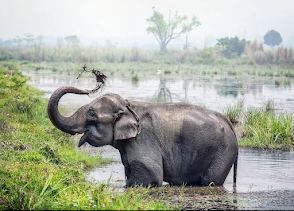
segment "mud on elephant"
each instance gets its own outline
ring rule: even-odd
[[[48,114],[51,121],[58,129],[70,134],[83,134],[79,142],[79,146],[87,142],[91,145],[97,147],[110,145],[119,150],[122,162],[125,168],[126,182],[128,186],[142,185],[161,186],[164,180],[172,185],[191,185],[208,186],[211,182],[219,186],[223,184],[233,164],[237,162],[238,144],[232,125],[226,117],[217,112],[193,105],[178,103],[150,103],[124,100],[121,96],[114,94],[106,94],[81,107],[71,117],[63,117],[58,110],[58,102],[64,94],[70,93],[86,95],[90,92],[86,90],[82,90],[72,87],[61,87],[52,94],[48,104]],[[236,164],[234,171],[236,175]]]

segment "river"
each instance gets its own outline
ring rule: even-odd
[[[226,106],[235,104],[240,100],[244,102],[244,108],[251,107],[261,107],[269,100],[273,100],[275,106],[276,112],[294,112],[294,84],[293,80],[286,86],[277,86],[271,78],[251,78],[247,76],[238,77],[226,75],[216,75],[212,76],[204,75],[188,75],[184,76],[174,75],[164,75],[155,71],[152,75],[147,77],[139,75],[139,81],[132,81],[131,78],[123,74],[108,75],[106,87],[103,91],[90,97],[86,96],[76,96],[72,94],[67,94],[60,100],[60,104],[64,109],[63,114],[68,115],[72,114],[76,109],[83,105],[92,101],[96,97],[105,93],[116,93],[129,100],[152,101],[164,100],[174,102],[185,102],[203,106],[223,113]],[[291,190],[289,191],[294,191],[294,151],[286,152],[276,151],[274,152],[241,148],[239,151],[238,170],[238,174],[236,188],[233,188],[233,174],[232,169],[224,184],[225,190],[229,193],[237,192],[240,193],[248,193],[264,191],[270,192]],[[21,70],[24,74],[30,76],[30,84],[42,90],[46,91],[44,97],[49,98],[53,91],[62,86],[73,86],[83,89],[93,89],[95,85],[94,77],[90,75],[81,77],[77,80],[75,75],[64,74],[47,70],[32,71],[26,70]],[[120,160],[120,156],[118,151],[110,146],[96,148],[86,145],[81,149],[96,155],[101,155],[104,157],[112,158],[115,162],[103,167],[98,168],[89,173],[88,178],[94,182],[110,182],[111,186],[123,187],[125,183],[124,169]]]

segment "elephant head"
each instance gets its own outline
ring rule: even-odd
[[[54,92],[50,98],[48,104],[48,115],[54,126],[63,131],[72,135],[84,133],[79,142],[79,147],[86,142],[97,147],[107,145],[114,145],[115,141],[120,140],[134,138],[140,133],[140,121],[137,115],[131,107],[128,101],[118,95],[112,94],[107,94],[100,97],[88,104],[81,107],[70,117],[65,117],[60,114],[58,110],[58,103],[61,97],[66,93],[70,93],[86,95],[90,94],[90,91],[86,90],[82,90],[72,87],[61,87]]]

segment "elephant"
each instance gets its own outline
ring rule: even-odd
[[[48,103],[48,115],[53,125],[62,131],[72,135],[83,134],[77,146],[81,146],[86,142],[95,147],[110,145],[119,150],[124,167],[127,187],[134,187],[138,185],[156,187],[161,186],[164,181],[172,185],[207,186],[211,185],[222,186],[231,168],[234,163],[234,185],[236,181],[238,150],[238,142],[231,122],[223,115],[215,111],[194,105],[182,103],[152,103],[127,100],[116,94],[104,94],[78,109],[74,114],[68,117],[62,116],[58,110],[58,104],[61,97],[68,93],[83,95],[89,95],[91,91],[65,86],[57,89],[51,96]]]

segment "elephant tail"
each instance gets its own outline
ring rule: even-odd
[[[233,181],[235,185],[236,183],[237,175],[237,171],[238,157],[238,150],[237,153],[234,163],[234,170]]]

